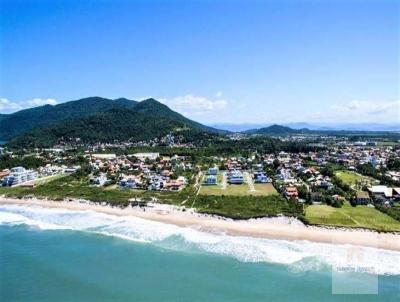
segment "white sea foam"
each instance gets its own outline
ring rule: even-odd
[[[84,231],[102,234],[140,242],[151,243],[163,248],[187,251],[201,251],[235,258],[245,262],[263,262],[287,264],[289,268],[295,271],[313,270],[331,266],[335,269],[345,268],[354,271],[365,271],[375,274],[400,275],[400,252],[363,247],[357,248],[347,245],[337,245],[317,243],[305,241],[295,241],[275,240],[206,233],[189,227],[183,227],[131,217],[123,217],[104,214],[91,211],[76,211],[60,209],[51,209],[38,207],[14,205],[1,205],[0,210],[0,225],[16,225],[25,224],[45,230],[64,229]],[[357,252],[354,258],[354,250]]]

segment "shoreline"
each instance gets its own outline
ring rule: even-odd
[[[190,209],[183,211],[177,207],[163,204],[156,204],[152,207],[147,207],[144,209],[138,207],[118,208],[105,205],[96,204],[89,201],[81,201],[77,200],[67,201],[55,201],[32,198],[30,199],[20,199],[4,197],[0,197],[0,205],[11,204],[29,206],[37,206],[47,208],[58,208],[79,211],[94,211],[100,213],[118,216],[128,216],[175,225],[182,227],[193,227],[200,231],[215,233],[223,233],[235,236],[242,236],[280,240],[299,241],[303,240],[320,243],[333,244],[344,244],[375,248],[396,251],[400,251],[400,235],[392,233],[380,233],[368,230],[350,229],[336,229],[314,226],[306,226],[296,219],[283,216],[274,218],[265,218],[245,220],[235,220],[198,213]]]

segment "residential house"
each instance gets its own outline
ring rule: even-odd
[[[267,175],[265,173],[261,172],[256,172],[253,174],[254,182],[257,183],[266,183],[271,182],[271,179],[267,177]]]
[[[205,179],[203,184],[206,185],[217,185],[217,177],[214,175],[207,175]]]
[[[298,199],[298,191],[296,187],[294,186],[286,186],[285,189],[284,194],[286,198],[291,199]]]
[[[369,192],[362,191],[358,191],[356,197],[356,204],[359,205],[366,205],[370,203],[371,201],[370,197],[368,193]]]
[[[237,170],[231,171],[233,172],[228,173],[228,182],[231,184],[243,184],[244,182],[244,180],[242,172]]]
[[[387,199],[392,197],[393,193],[393,189],[383,185],[377,185],[369,188],[368,187],[368,191],[376,198],[374,199]]]
[[[218,168],[216,167],[212,167],[208,169],[208,174],[211,175],[217,175],[218,173]]]

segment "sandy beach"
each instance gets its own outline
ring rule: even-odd
[[[304,240],[323,243],[346,244],[391,250],[400,251],[400,234],[381,233],[365,230],[343,229],[330,229],[322,227],[306,226],[296,219],[283,217],[243,220],[233,220],[207,215],[197,213],[192,210],[188,210],[184,211],[180,208],[162,204],[153,204],[145,208],[131,207],[124,209],[97,204],[85,201],[74,200],[70,201],[56,201],[42,200],[33,198],[29,199],[16,199],[5,197],[0,197],[0,204],[14,204],[28,206],[36,206],[50,208],[60,208],[78,211],[94,211],[105,214],[121,216],[132,216],[159,222],[176,225],[183,227],[192,227],[202,231],[217,233],[225,233],[231,235],[274,239],[291,240],[299,241]]]

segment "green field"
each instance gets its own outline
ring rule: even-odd
[[[55,180],[62,178],[67,176],[69,174],[57,174],[59,175],[54,175],[41,178],[39,178],[34,181],[35,185],[42,185]]]
[[[266,196],[275,194],[279,194],[278,193],[272,183],[257,183],[259,184],[254,184],[254,186],[256,190],[255,192],[251,192],[252,195],[259,196],[257,195]]]
[[[303,217],[303,205],[299,203],[288,201],[279,195],[261,196],[225,196],[199,195],[196,201],[195,207],[200,213],[204,213],[218,215],[235,219],[245,219],[261,217],[269,217],[281,214],[293,217]]]
[[[399,145],[399,142],[393,141],[380,141],[382,142],[378,142],[378,146],[395,146]]]
[[[343,183],[349,185],[349,186],[353,186],[357,184],[358,183],[364,183],[368,184],[372,182],[374,180],[370,178],[365,176],[360,175],[350,171],[337,171],[335,174],[335,176],[342,180]]]
[[[214,186],[206,185],[202,185],[201,189],[200,190],[200,194],[205,195],[224,195],[245,196],[250,194],[248,185],[247,184],[237,185],[233,185],[227,184],[225,189],[222,188],[222,185],[218,184],[220,185],[212,185]]]
[[[400,222],[399,222],[387,215],[382,213],[374,208],[372,208],[365,206],[361,206],[353,207],[347,203],[345,203],[342,208],[336,208],[325,205],[311,205],[306,208],[305,215],[310,224],[323,225],[337,226],[372,229],[380,231],[400,231]]]

